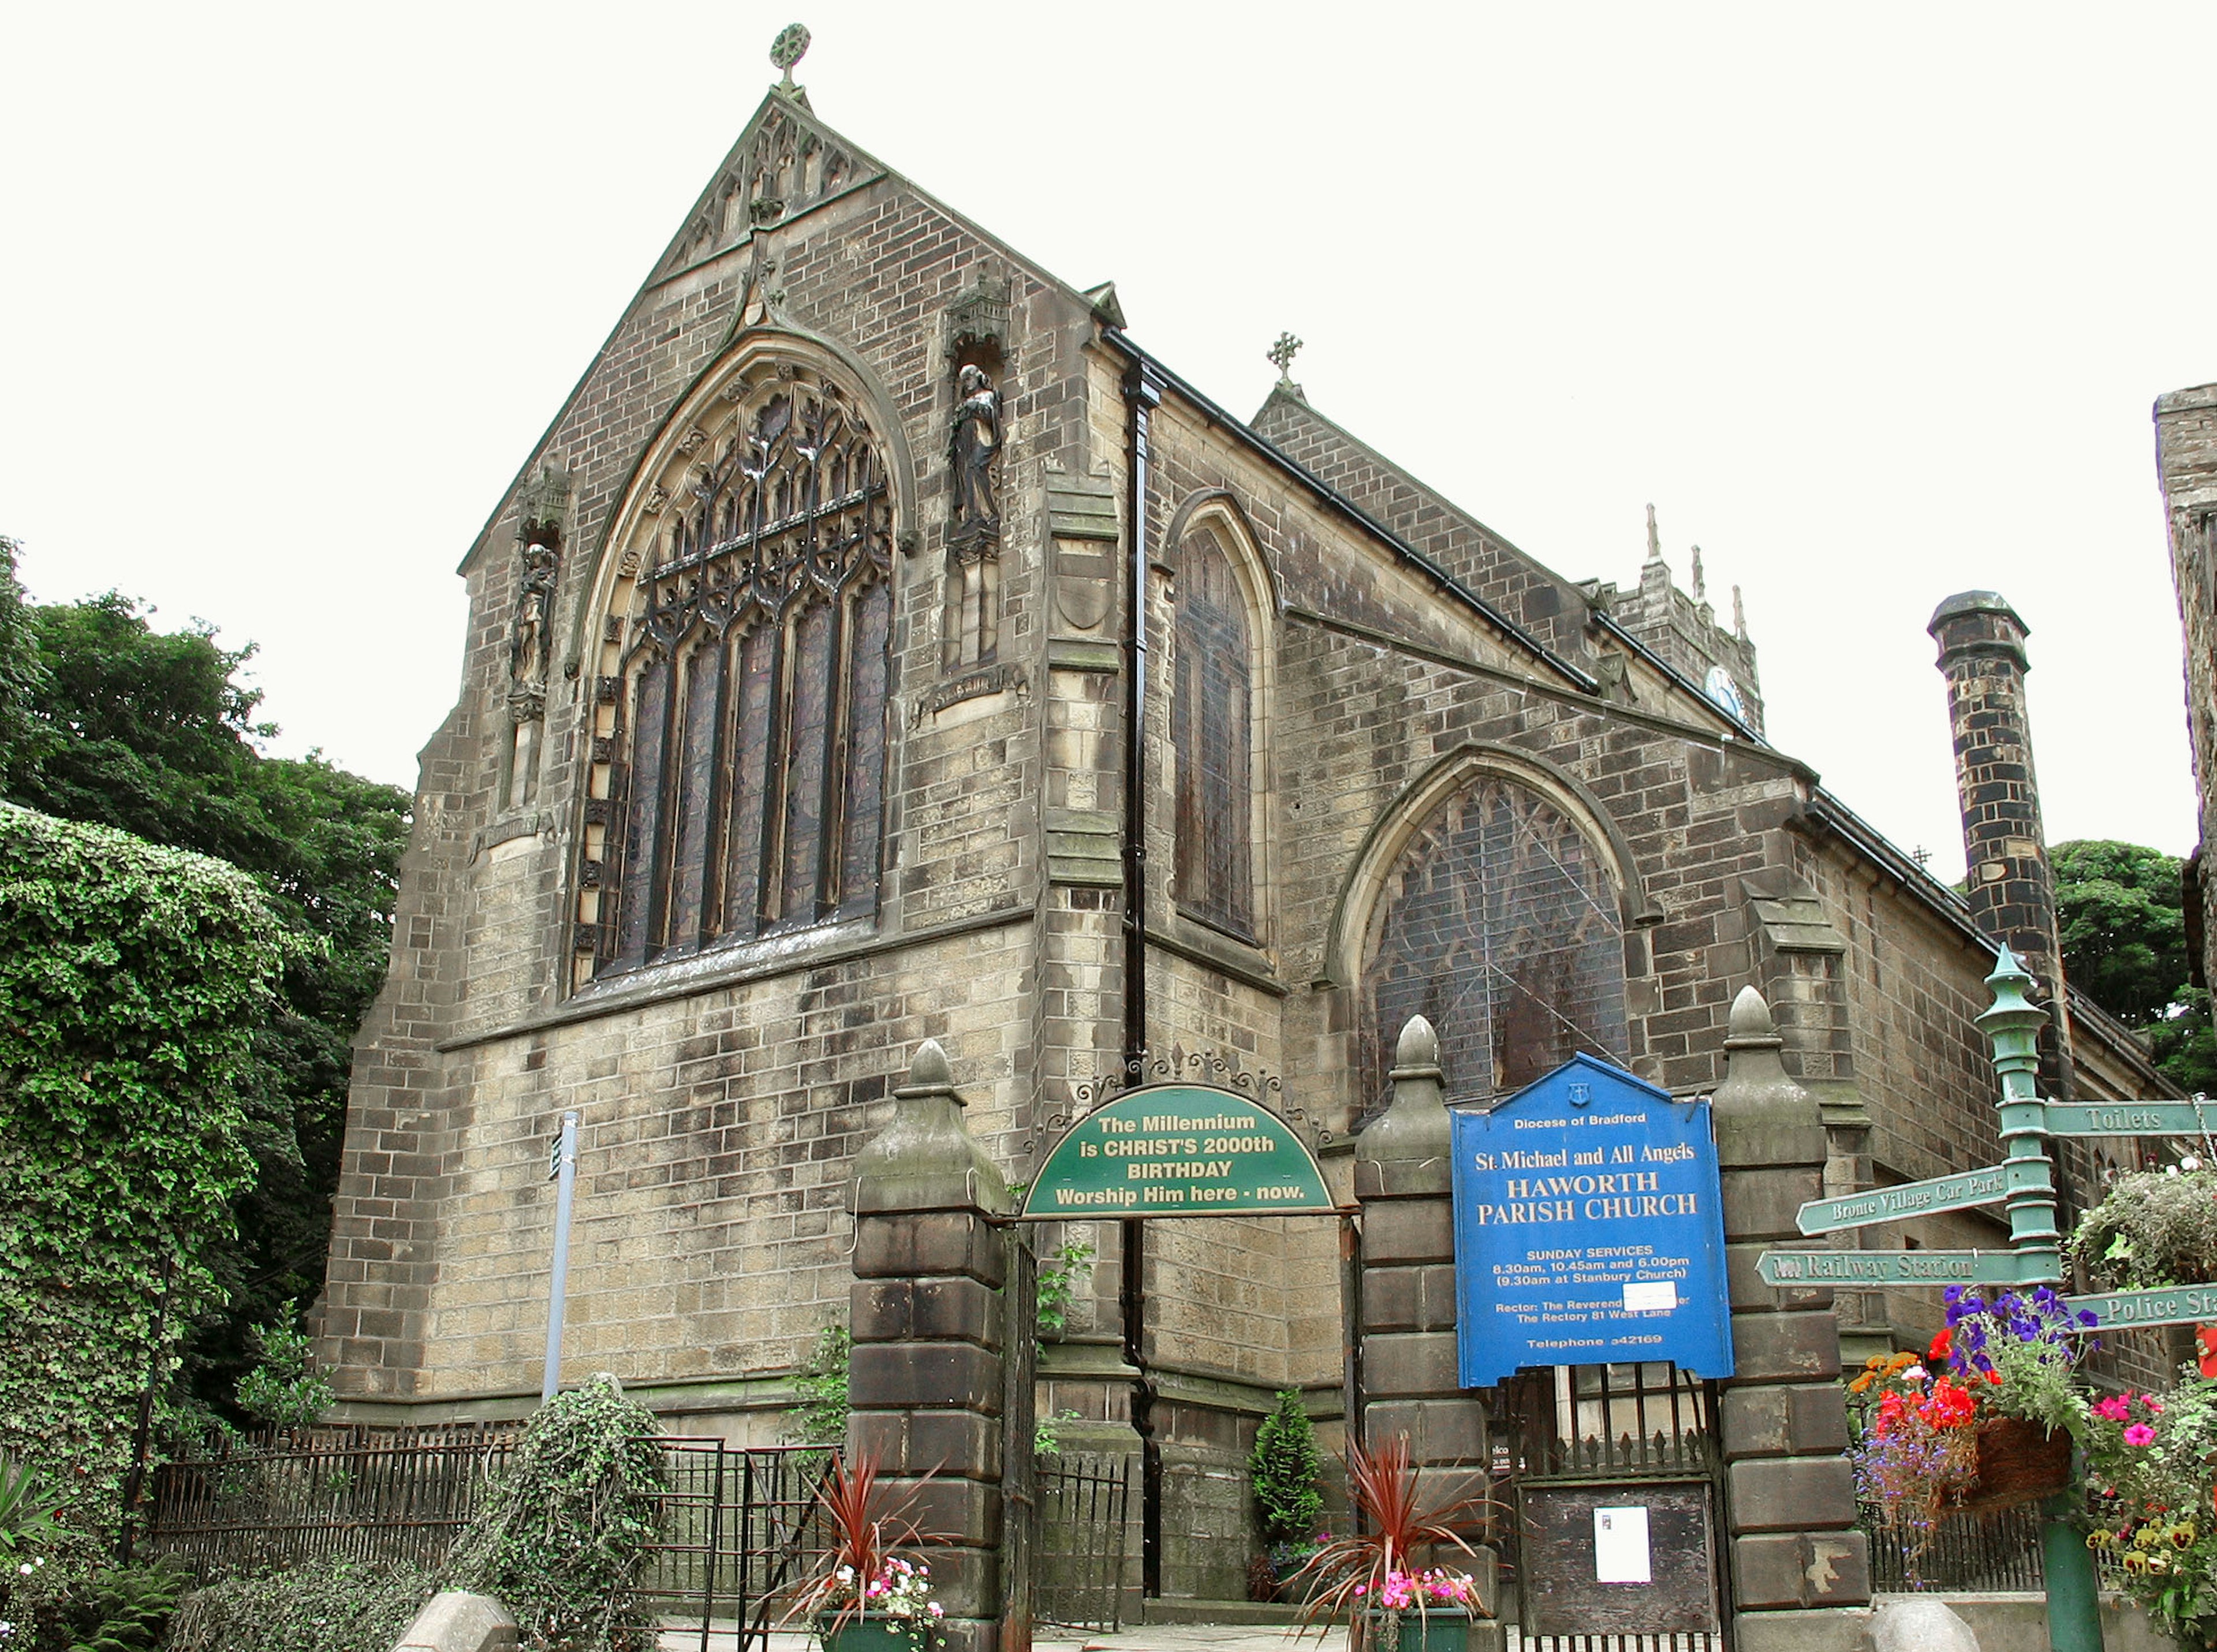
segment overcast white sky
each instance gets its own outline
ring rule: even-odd
[[[830,124],[1076,285],[1115,280],[1135,337],[1236,412],[1252,412],[1273,379],[1262,352],[1282,327],[1308,341],[1295,372],[1316,404],[1564,574],[1633,581],[1652,500],[1680,579],[1698,541],[1720,611],[1743,584],[1774,737],[1865,815],[1952,878],[1961,863],[1942,691],[1924,626],[1939,599],[1968,586],[2001,589],[2032,626],[2035,730],[2050,837],[2122,836],[2183,853],[2195,837],[2177,621],[2153,468],[2149,404],[2162,391],[2217,379],[2217,216],[2207,209],[2217,8],[2201,5],[1178,5],[579,4],[0,6],[0,530],[24,540],[26,583],[49,601],[116,587],[252,641],[281,742],[402,784],[455,692],[463,615],[454,564],[773,78],[767,43],[795,15],[816,34],[799,76]]]

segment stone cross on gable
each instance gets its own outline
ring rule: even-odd
[[[771,61],[782,73],[781,87],[793,88],[793,69],[808,51],[812,38],[809,29],[796,22],[781,29],[775,38],[769,53]]]
[[[1303,347],[1303,342],[1289,331],[1283,331],[1266,354],[1266,357],[1278,368],[1281,383],[1290,383],[1290,365],[1295,355]]]

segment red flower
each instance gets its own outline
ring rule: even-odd
[[[2217,1378],[2217,1325],[2206,1325],[2196,1328],[2195,1337],[2200,1347],[2198,1365],[2201,1374],[2206,1378]]]
[[[1949,1359],[1952,1345],[1952,1328],[1943,1328],[1932,1341],[1929,1347],[1927,1358],[1929,1362],[1937,1365]]]

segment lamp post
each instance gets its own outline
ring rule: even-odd
[[[550,1306],[541,1391],[541,1404],[552,1400],[558,1388],[564,1322],[570,1231],[574,1198],[579,1113],[565,1110],[550,1161],[549,1178],[558,1185],[550,1291]]]

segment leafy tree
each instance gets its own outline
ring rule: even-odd
[[[1323,1464],[1298,1389],[1279,1391],[1275,1410],[1260,1423],[1251,1463],[1253,1491],[1266,1545],[1306,1545],[1323,1526],[1324,1503],[1317,1487]]]
[[[254,877],[284,927],[309,943],[291,950],[277,1005],[256,1033],[252,1063],[238,1083],[256,1175],[235,1201],[236,1235],[202,1259],[229,1304],[199,1324],[188,1359],[193,1390],[203,1402],[222,1404],[255,1360],[252,1332],[319,1291],[342,1139],[352,1039],[383,977],[411,800],[406,792],[347,773],[313,752],[302,760],[264,756],[258,745],[277,730],[256,717],[262,693],[241,681],[255,649],[224,650],[205,621],[165,633],[150,624],[151,608],[112,592],[71,604],[27,606],[15,578],[12,546],[0,552],[0,796],[52,815],[102,824],[227,861]],[[16,735],[8,736],[10,707],[19,713]]]
[[[256,1175],[242,1082],[254,1076],[256,1030],[268,1021],[288,940],[253,882],[233,867],[113,831],[0,805],[0,1451],[71,1477],[73,1510],[96,1524],[114,1521],[139,1396],[151,1374],[174,1372],[178,1328],[221,1297],[207,1260],[230,1243],[238,1201]]]
[[[2051,851],[2066,972],[2073,986],[2149,1039],[2159,1068],[2189,1091],[2217,1091],[2217,1035],[2212,1032],[2208,994],[2189,984],[2189,964],[2182,900],[2182,861],[2153,848],[2111,841],[2087,840],[2059,844]]]

